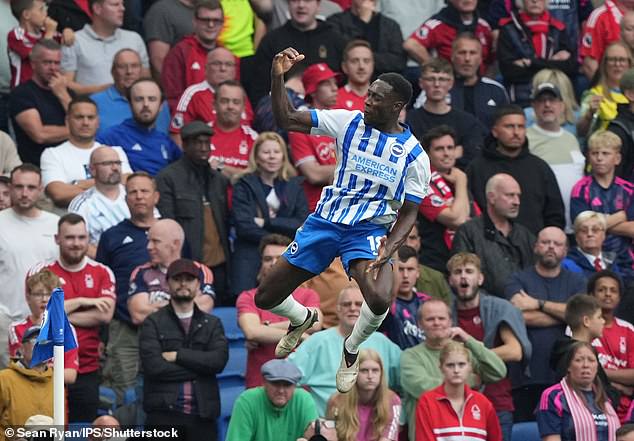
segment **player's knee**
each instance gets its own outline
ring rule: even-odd
[[[389,296],[386,297],[385,295],[373,290],[371,294],[366,296],[366,302],[371,311],[376,315],[380,315],[389,309],[390,304],[390,300]]]
[[[261,284],[258,288],[257,292],[254,298],[255,303],[258,308],[267,310],[274,306],[271,302],[268,288],[265,284]]]

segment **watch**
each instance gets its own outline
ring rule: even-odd
[[[539,299],[538,302],[538,309],[541,311],[543,311],[546,301],[544,300]]]

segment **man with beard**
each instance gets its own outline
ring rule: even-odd
[[[116,146],[121,146],[127,154],[132,170],[137,171],[145,171],[154,176],[164,167],[181,156],[181,150],[168,136],[157,129],[155,125],[161,105],[161,90],[159,85],[156,81],[146,78],[141,78],[133,83],[128,90],[128,100],[132,109],[132,118],[126,120],[122,123],[112,127],[97,137],[97,141],[105,145]]]
[[[476,254],[462,252],[454,255],[448,260],[449,283],[454,293],[453,314],[454,323],[494,352],[506,363],[522,361],[526,367],[531,357],[532,347],[527,335],[525,324],[521,312],[506,301],[490,295],[481,288],[483,277],[480,268],[480,260]],[[504,441],[510,441],[513,422],[512,413],[514,409],[511,391],[512,389],[510,379],[505,378],[501,381],[486,385],[483,393],[493,404],[500,422]]]
[[[91,421],[96,418],[99,399],[99,362],[101,341],[100,336],[100,328],[111,321],[115,307],[115,280],[112,271],[107,267],[87,257],[89,238],[85,220],[79,215],[72,212],[60,218],[55,241],[59,247],[59,256],[56,260],[38,264],[30,270],[29,275],[36,273],[46,267],[60,278],[65,299],[64,308],[71,324],[75,326],[79,351],[79,367],[76,382],[68,387],[68,419],[69,423]]]
[[[69,204],[69,212],[79,214],[85,219],[89,234],[89,247],[87,252],[91,259],[95,257],[98,243],[102,233],[131,215],[125,200],[125,189],[121,183],[122,177],[121,169],[122,163],[119,154],[112,147],[99,147],[91,153],[89,166],[91,174],[94,178],[95,186],[75,197]]]
[[[224,368],[228,359],[228,346],[220,319],[200,310],[194,301],[200,290],[199,269],[192,260],[180,259],[171,263],[167,269],[167,281],[169,288],[170,299],[167,305],[147,317],[142,326],[139,338],[141,361],[144,374],[144,387],[143,406],[147,416],[145,427],[182,427],[186,433],[181,439],[195,440],[202,439],[216,441],[216,419],[220,413],[219,390],[216,377]]]
[[[527,327],[528,335],[535,354],[551,354],[554,341],[564,335],[565,326],[564,317],[567,299],[575,294],[585,292],[585,279],[581,275],[562,268],[561,263],[566,255],[568,246],[565,233],[558,227],[546,227],[539,233],[534,248],[536,262],[534,266],[512,274],[505,288],[505,296],[515,306],[521,310]],[[548,357],[535,356],[530,361],[530,377],[517,373],[511,377],[513,382],[513,398],[516,410],[514,417],[516,421],[531,421],[535,418],[533,413],[544,389],[556,381],[555,373],[549,365]]]

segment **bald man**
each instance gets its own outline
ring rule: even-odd
[[[94,186],[73,198],[68,207],[69,212],[76,213],[82,216],[86,221],[89,234],[89,243],[88,256],[95,259],[97,246],[102,233],[123,220],[130,217],[130,212],[125,199],[125,189],[122,184],[122,162],[121,157],[117,151],[110,147],[102,146],[92,151],[89,162],[89,168],[94,180]]]
[[[472,218],[458,228],[453,241],[451,253],[455,254],[461,251],[471,252],[479,256],[482,262],[482,272],[484,276],[483,288],[491,294],[502,297],[504,293],[504,288],[510,274],[533,264],[533,245],[535,241],[534,235],[525,227],[515,221],[520,209],[520,199],[522,190],[516,180],[508,174],[496,174],[489,179],[485,185],[486,199],[486,209],[480,217]]]
[[[170,297],[166,279],[166,271],[171,263],[181,258],[181,253],[185,238],[183,229],[177,222],[171,219],[163,219],[155,222],[148,232],[148,243],[147,247],[150,257],[150,261],[137,267],[131,274],[129,295],[127,305],[133,324],[141,325],[147,316],[168,304]],[[204,265],[197,263],[200,269],[201,289],[194,301],[201,310],[208,313],[212,310],[214,305],[213,276],[210,270]]]
[[[115,417],[108,415],[103,415],[96,418],[92,423],[92,428],[104,429],[108,428],[115,429],[119,429],[120,425],[119,421]],[[87,437],[88,441],[103,441],[116,438],[110,438],[106,436],[106,432],[101,433],[99,432],[92,432]]]
[[[585,280],[583,276],[562,268],[561,264],[567,253],[568,245],[565,233],[559,227],[546,227],[540,231],[533,249],[536,262],[530,267],[512,274],[505,288],[505,296],[515,306],[521,310],[527,326],[528,336],[533,346],[533,353],[543,355],[534,357],[530,361],[530,378],[522,375],[512,378],[514,386],[523,386],[514,390],[513,395],[516,408],[516,422],[534,419],[533,412],[543,390],[557,381],[556,375],[549,365],[549,356],[554,342],[564,335],[565,325],[564,318],[566,302],[572,295],[585,292]]]

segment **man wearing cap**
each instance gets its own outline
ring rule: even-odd
[[[265,385],[247,390],[238,397],[234,405],[226,439],[228,441],[257,441],[294,440],[305,435],[307,428],[318,416],[315,404],[309,393],[296,386],[302,374],[294,364],[286,360],[273,359],[262,365],[261,371]]]
[[[525,130],[530,152],[545,161],[550,167],[555,175],[565,208],[566,220],[566,232],[572,232],[572,224],[569,216],[570,196],[573,185],[583,177],[583,171],[585,163],[585,158],[581,152],[579,144],[575,136],[561,127],[565,119],[564,114],[565,107],[560,91],[553,83],[540,83],[533,92],[531,99],[535,115],[535,123]]]
[[[221,302],[229,302],[228,273],[227,266],[229,255],[229,246],[227,229],[228,207],[226,192],[229,181],[220,171],[210,167],[208,160],[210,153],[210,139],[214,132],[212,128],[202,121],[196,120],[184,126],[181,131],[184,153],[182,157],[162,170],[157,177],[157,186],[161,196],[158,204],[158,208],[163,217],[173,219],[182,226],[193,259],[210,267],[214,275],[214,282],[217,300]]]
[[[610,122],[607,129],[617,135],[621,140],[622,145],[621,150],[621,162],[616,171],[617,176],[630,182],[634,182],[634,69],[630,69],[624,73],[620,81],[620,87],[622,92],[630,103],[620,104],[617,105],[618,113],[616,118]]]
[[[321,194],[322,188],[332,182],[336,163],[335,152],[335,139],[331,137],[322,135],[312,135],[294,131],[288,133],[291,154],[296,168],[305,179],[303,184],[310,212],[314,211]],[[306,102],[314,109],[330,109],[336,105],[338,92],[337,75],[324,63],[310,65],[304,72],[302,76]]]
[[[171,263],[167,270],[167,280],[169,288],[170,300],[166,306],[153,313],[142,324],[139,339],[141,362],[144,374],[144,387],[143,406],[147,416],[145,427],[170,426],[184,428],[185,438],[191,440],[203,439],[216,441],[216,419],[220,413],[219,389],[215,375],[222,371],[228,360],[228,346],[220,320],[200,310],[194,300],[200,290],[199,269],[190,259],[180,259]]]

